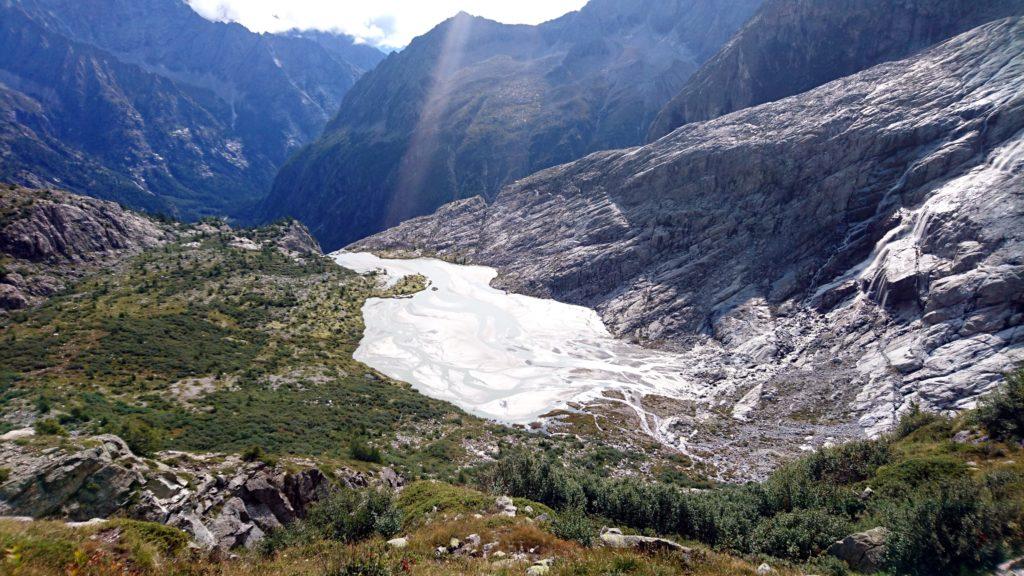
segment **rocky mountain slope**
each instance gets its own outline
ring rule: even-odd
[[[692,76],[682,90],[660,112],[650,129],[649,140],[654,141],[685,123],[705,121],[737,110],[794,95],[887,61],[903,58],[941,41],[995,19],[1024,14],[1024,0],[846,0],[835,2],[820,2],[813,0],[769,0],[721,51]]]
[[[247,462],[236,456],[221,457],[168,452],[159,460],[146,460],[134,454],[124,440],[111,434],[68,441],[54,450],[43,437],[20,442],[0,441],[0,465],[10,473],[0,487],[0,515],[28,518],[60,518],[80,522],[117,515],[167,525],[183,530],[199,548],[226,550],[253,547],[269,533],[306,516],[310,505],[325,496],[334,482],[308,461],[297,460],[289,463],[294,472],[258,461]],[[353,488],[374,485],[395,489],[403,483],[402,476],[387,468],[372,474],[341,468],[329,471],[336,483]]]
[[[914,402],[935,410],[967,408],[1024,357],[1024,269],[1021,225],[1024,185],[1024,18],[989,23],[908,59],[879,66],[800,95],[685,127],[645,147],[600,153],[534,175],[505,188],[490,205],[478,198],[462,201],[358,243],[353,249],[430,253],[498,267],[501,287],[596,307],[613,333],[681,351],[679,369],[707,386],[712,403],[731,412],[739,430],[707,429],[700,410],[678,406],[661,417],[682,448],[724,461],[738,452],[771,454],[787,430],[812,445],[833,434],[856,434],[842,423],[873,433],[884,429]]]
[[[447,201],[478,195],[491,197],[505,184],[543,168],[579,158],[590,151],[640,144],[656,112],[682,87],[684,81],[732,35],[753,12],[761,0],[724,1],[718,0],[594,0],[580,11],[538,26],[509,26],[460,13],[390,57],[356,85],[321,138],[290,160],[280,173],[265,207],[266,217],[290,216],[300,218],[328,248],[335,248],[412,216],[426,214]]]
[[[122,202],[137,207],[190,218],[210,214],[245,215],[248,208],[266,193],[278,168],[294,150],[316,137],[364,68],[345,60],[347,38],[336,38],[336,46],[297,36],[257,35],[238,25],[206,21],[181,0],[120,1],[6,0],[0,3],[0,179],[36,187],[52,186]],[[351,46],[363,64],[373,62],[361,49]]]
[[[37,303],[63,289],[67,283],[147,249],[162,245],[174,237],[173,226],[128,211],[113,203],[55,191],[30,190],[9,186],[0,190],[0,310],[22,309]]]

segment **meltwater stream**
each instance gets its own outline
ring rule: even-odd
[[[508,423],[529,423],[553,409],[564,408],[568,402],[584,402],[601,397],[605,390],[619,390],[624,399],[617,399],[636,410],[645,432],[659,439],[662,435],[660,420],[644,410],[640,398],[648,394],[660,394],[682,399],[696,399],[703,391],[680,374],[678,357],[668,353],[651,350],[613,338],[592,309],[508,293],[489,286],[497,271],[488,267],[455,265],[434,259],[384,260],[371,254],[339,252],[331,255],[341,266],[363,273],[383,269],[391,280],[417,273],[429,279],[430,287],[410,298],[370,299],[363,308],[366,332],[354,358],[393,378],[407,382],[424,395],[450,402],[475,415]]]

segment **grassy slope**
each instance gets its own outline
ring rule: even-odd
[[[166,542],[175,540],[162,529],[131,523],[125,536],[96,538],[97,533],[109,533],[110,527],[92,527],[74,530],[53,524],[0,522],[0,548],[6,551],[5,567],[20,575],[53,574],[74,566],[78,574],[105,574],[87,567],[90,560],[103,567],[126,565],[139,574],[309,575],[365,574],[375,576],[407,574],[447,576],[466,574],[523,574],[529,562],[506,565],[482,558],[448,556],[435,558],[434,548],[475,533],[509,555],[534,549],[537,557],[556,559],[551,574],[557,576],[691,574],[695,576],[754,575],[757,565],[766,561],[780,574],[845,574],[841,564],[822,558],[783,560],[756,549],[739,550],[725,542],[711,548],[700,534],[674,534],[693,546],[688,558],[677,554],[652,555],[584,546],[557,536],[559,513],[538,502],[517,498],[520,514],[515,520],[495,515],[494,496],[468,487],[424,480],[406,487],[395,501],[405,520],[400,534],[408,537],[409,548],[390,551],[379,536],[347,545],[318,539],[297,544],[269,556],[252,551],[231,562],[214,561],[169,547]],[[950,481],[971,480],[992,490],[984,497],[1003,507],[1002,552],[1006,555],[1019,552],[1024,539],[1021,528],[1024,515],[1024,451],[1018,443],[976,439],[965,443],[952,440],[956,431],[972,427],[967,419],[922,418],[901,437],[885,438],[860,454],[874,453],[884,442],[886,457],[862,468],[862,459],[840,449],[802,458],[761,485],[747,487],[777,494],[789,490],[793,512],[821,506],[823,510],[870,486],[875,493],[847,517],[844,531],[886,525],[938,486],[948,486]],[[802,508],[792,479],[795,469],[820,467],[823,462],[838,463],[841,467],[823,466],[833,476],[857,469],[863,474],[821,481],[820,487],[836,498]],[[642,530],[641,526],[591,513],[588,526],[626,524],[627,530]],[[742,487],[719,487],[692,497],[731,500],[729,492]],[[786,534],[787,544],[818,536],[793,531]],[[922,526],[925,536],[941,534],[947,525]],[[940,554],[944,551],[925,541],[922,554]],[[981,535],[969,526],[962,536],[968,541]],[[980,574],[986,571],[965,570],[960,574]],[[553,523],[540,519],[542,514],[557,520]],[[527,506],[534,508],[531,514],[522,513]]]
[[[38,308],[0,316],[0,432],[52,417],[73,433],[111,432],[131,437],[126,428],[155,428],[153,449],[237,452],[257,445],[269,454],[311,456],[328,466],[350,457],[350,446],[358,440],[383,451],[383,460],[411,477],[455,478],[460,465],[480,461],[479,452],[490,452],[507,443],[529,445],[594,470],[611,465],[619,473],[700,475],[689,462],[677,462],[640,433],[616,433],[614,439],[566,419],[557,435],[548,438],[484,422],[448,404],[422,396],[403,383],[391,380],[351,359],[364,330],[361,309],[367,298],[408,294],[422,288],[422,279],[411,278],[384,292],[373,279],[349,272],[326,258],[293,259],[275,249],[249,250],[235,246],[237,236],[268,245],[283,231],[278,227],[233,231],[221,225],[197,227],[166,247],[149,251],[79,281]],[[636,429],[627,422],[615,429]]]
[[[97,576],[122,573],[143,575],[180,576],[218,575],[223,576],[275,576],[346,575],[385,576],[407,574],[426,576],[447,576],[481,574],[504,576],[523,575],[530,561],[502,563],[482,558],[466,557],[435,558],[434,548],[446,545],[452,537],[463,538],[469,534],[479,534],[485,542],[500,542],[498,549],[509,554],[532,549],[546,557],[556,558],[551,576],[621,575],[666,576],[685,573],[697,576],[754,576],[756,564],[703,548],[695,549],[688,559],[678,554],[646,555],[631,551],[585,548],[573,542],[559,539],[540,525],[521,519],[510,519],[489,515],[479,518],[448,516],[444,522],[433,522],[406,532],[411,545],[402,551],[389,550],[379,537],[348,546],[335,542],[319,542],[287,550],[271,558],[252,552],[230,562],[213,562],[170,544],[163,526],[121,521],[104,525],[73,529],[51,522],[29,524],[0,521],[0,545],[6,551],[0,567],[20,576],[71,574],[78,576]],[[783,568],[775,574],[782,576],[800,574],[795,569]]]
[[[140,422],[157,429],[160,449],[236,451],[255,444],[271,452],[343,458],[356,436],[386,447],[400,436],[415,449],[396,451],[394,456],[415,471],[451,465],[428,449],[458,424],[471,431],[483,431],[485,425],[446,404],[421,396],[407,385],[387,379],[351,359],[363,331],[361,308],[367,298],[413,292],[422,288],[422,279],[409,279],[384,293],[371,278],[358,276],[319,256],[296,260],[274,249],[248,250],[231,246],[237,233],[258,242],[273,239],[278,230],[269,228],[240,232],[208,232],[138,256],[119,267],[91,277],[37,309],[0,318],[0,409],[7,417],[0,430],[10,429],[27,416],[56,417],[70,430],[119,432],[128,424]]]

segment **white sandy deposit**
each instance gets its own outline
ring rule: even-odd
[[[427,258],[404,260],[382,259],[371,254],[338,252],[331,256],[342,266],[363,273],[384,269],[391,279],[418,273],[428,278],[431,287],[410,298],[370,299],[363,310],[367,330],[354,358],[393,378],[412,384],[421,393],[456,405],[473,414],[509,423],[527,423],[569,402],[593,400],[610,388],[624,392],[627,404],[642,413],[639,403],[630,400],[640,395],[658,393],[686,399],[701,396],[702,392],[679,373],[677,356],[644,348],[612,338],[593,309],[509,293],[489,287],[497,271],[479,266],[462,266]]]

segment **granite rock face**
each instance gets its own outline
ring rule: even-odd
[[[0,269],[0,311],[28,308],[101,268],[122,265],[133,256],[173,241],[200,238],[207,234],[232,235],[231,246],[256,251],[270,246],[295,259],[322,255],[319,245],[306,228],[294,220],[281,222],[267,228],[267,236],[256,241],[236,234],[226,223],[205,222],[195,225],[185,225],[143,215],[124,208],[115,203],[55,190],[37,190],[8,185],[0,187],[0,257],[4,264]]]
[[[334,470],[335,483],[329,480],[322,471],[309,465],[294,473],[260,463],[247,463],[234,456],[200,455],[171,452],[145,460],[135,455],[120,437],[105,435],[42,450],[32,445],[0,440],[0,465],[9,471],[9,477],[0,484],[0,516],[21,516],[81,521],[118,515],[170,525],[186,531],[197,546],[209,549],[252,548],[268,533],[305,516],[310,507],[340,485],[353,488],[377,485],[393,487],[396,479],[399,486],[405,481],[387,467],[376,475],[344,469]]]
[[[329,251],[411,217],[427,214],[448,201],[480,195],[492,198],[503,185],[543,168],[577,159],[592,151],[641,144],[654,116],[701,63],[713,55],[752,14],[762,0],[593,0],[579,11],[537,26],[507,25],[463,14],[443,22],[359,80],[320,139],[293,157],[282,169],[264,206],[264,217],[292,216],[306,223]]]
[[[906,60],[878,66],[800,95],[685,127],[645,147],[600,153],[534,175],[505,188],[490,205],[477,198],[456,203],[353,245],[352,249],[431,253],[498,267],[500,287],[594,307],[616,335],[680,351],[680,371],[707,385],[715,402],[731,401],[737,422],[771,418],[777,431],[800,412],[799,434],[844,434],[885,430],[912,400],[934,410],[967,408],[1024,357],[1024,196],[1024,18],[1010,18],[984,25]],[[729,459],[731,448],[701,434],[682,416],[673,425],[685,441],[715,448],[709,459]],[[808,424],[807,413],[830,425]]]
[[[102,266],[112,264],[141,251],[158,246],[176,237],[172,226],[124,209],[113,203],[56,191],[2,187],[0,191],[0,254],[8,259],[0,278],[0,310],[24,308],[62,289],[68,282]]]
[[[649,130],[649,140],[660,138],[683,124],[709,120],[734,111],[791,96],[881,63],[906,57],[939,42],[996,19],[1024,14],[1024,0],[846,0],[831,2],[812,0],[769,0],[720,52],[691,77],[681,91],[661,111]]]

